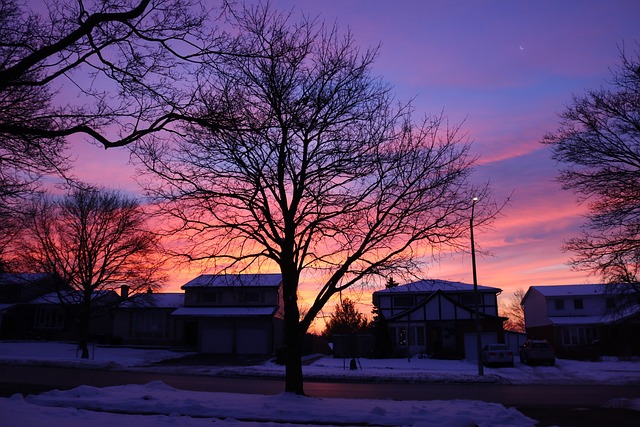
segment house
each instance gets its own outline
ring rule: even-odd
[[[441,358],[456,358],[477,359],[477,337],[475,323],[475,294],[473,285],[441,280],[422,280],[416,282],[398,286],[392,286],[373,293],[373,304],[377,313],[377,322],[384,322],[389,335],[389,342],[395,356],[423,354]],[[477,286],[479,320],[482,344],[504,342],[503,323],[505,318],[498,316],[497,296],[502,290],[493,287]]]
[[[185,342],[196,346],[200,352],[207,353],[244,355],[249,354],[273,354],[283,343],[284,310],[282,292],[282,280],[280,274],[260,274],[214,275],[205,274],[197,277],[181,287],[184,291],[184,306],[173,311],[172,316],[183,319],[185,327]]]
[[[34,337],[34,328],[60,327],[60,314],[47,313],[43,311],[38,311],[35,306],[30,307],[26,304],[45,295],[54,292],[59,286],[64,287],[54,275],[45,273],[5,273],[0,275],[0,339],[9,339],[30,338]]]
[[[128,298],[113,311],[113,322],[112,341],[127,344],[161,345],[166,346],[179,346],[184,344],[184,318],[172,316],[173,311],[184,306],[184,293],[143,293]]]
[[[583,285],[530,286],[522,301],[524,311],[526,332],[529,338],[546,339],[553,345],[558,355],[565,357],[592,357],[600,354],[621,355],[640,355],[640,307],[626,307],[622,302],[623,292],[612,292],[610,285]]]
[[[82,291],[74,289],[65,289],[43,295],[21,304],[21,311],[28,316],[31,330],[29,338],[49,340],[74,340],[78,339],[81,306],[84,296]],[[120,297],[115,291],[109,290],[94,291],[91,296],[91,313],[88,326],[89,340],[101,342],[105,341],[111,336],[112,322],[112,308],[120,301]]]

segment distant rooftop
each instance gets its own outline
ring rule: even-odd
[[[2,273],[0,276],[0,285],[5,284],[26,284],[40,281],[53,278],[53,275],[48,273]]]
[[[601,295],[611,293],[611,290],[607,290],[607,286],[600,284],[577,284],[575,285],[549,285],[547,286],[543,285],[531,286],[531,289],[534,289],[543,295],[548,297],[559,296],[578,296]]]
[[[181,289],[200,287],[230,287],[235,286],[258,287],[278,287],[282,281],[280,273],[274,274],[247,274],[225,275],[218,275],[206,274],[199,276],[183,285]]]
[[[143,294],[134,295],[120,305],[119,308],[137,308],[141,307],[156,308],[169,308],[182,307],[184,304],[184,293],[145,293]]]
[[[447,292],[458,292],[473,291],[473,285],[460,282],[455,282],[436,279],[427,279],[403,285],[400,285],[375,292],[376,294],[385,293],[395,293],[399,292],[416,293],[434,292],[440,290]],[[485,292],[501,292],[501,289],[493,287],[483,286],[478,286],[478,291]]]
[[[193,316],[202,317],[221,317],[225,318],[232,317],[247,317],[270,316],[276,312],[277,307],[271,306],[265,307],[180,307],[171,314],[173,316],[182,316],[189,317]]]

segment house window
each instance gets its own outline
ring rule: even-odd
[[[555,309],[558,310],[564,310],[564,300],[560,299],[556,299],[555,302]]]
[[[574,308],[577,309],[582,309],[584,308],[583,304],[583,300],[581,299],[574,299]]]
[[[607,309],[611,309],[615,308],[615,300],[613,297],[610,297],[606,298],[606,307]]]
[[[459,302],[463,305],[470,307],[475,305],[475,302],[476,298],[474,298],[475,293],[463,293],[459,295]],[[478,294],[477,297],[478,304],[483,307],[482,299],[482,295]]]
[[[213,303],[218,302],[218,293],[214,291],[204,291],[200,293],[200,302]]]
[[[399,346],[417,346],[415,345],[422,346],[425,344],[425,328],[422,326],[412,326],[408,327],[403,327],[397,328],[398,335],[396,341]]]
[[[259,303],[260,301],[260,295],[259,291],[245,291],[243,294],[243,302],[246,303]]]
[[[34,326],[37,329],[64,329],[64,313],[62,309],[58,307],[38,307],[36,311]]]
[[[562,344],[566,346],[591,344],[598,339],[598,335],[596,329],[592,327],[574,327],[572,328],[567,328],[563,329],[562,340]]]
[[[413,307],[414,305],[414,301],[412,296],[394,296],[393,301],[394,307]]]

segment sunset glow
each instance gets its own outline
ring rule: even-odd
[[[574,195],[562,190],[555,180],[558,170],[549,150],[539,142],[545,133],[554,131],[559,123],[557,115],[571,100],[572,96],[606,85],[612,68],[619,62],[619,49],[635,50],[640,39],[640,2],[633,0],[592,1],[451,1],[324,0],[320,2],[285,0],[275,0],[271,3],[277,8],[318,17],[330,24],[336,23],[342,31],[349,29],[363,49],[380,44],[381,50],[373,71],[394,86],[399,101],[413,98],[417,117],[444,112],[452,123],[464,122],[463,128],[472,144],[472,154],[478,156],[475,178],[478,182],[490,181],[498,202],[512,197],[493,227],[476,230],[478,284],[503,289],[502,298],[532,285],[595,283],[598,279],[573,270],[566,264],[572,255],[561,250],[563,242],[578,233],[586,207],[579,205]],[[77,157],[74,174],[82,180],[132,192],[140,192],[135,181],[135,168],[128,164],[127,149],[105,151],[78,139],[72,143],[73,156]],[[471,258],[466,254],[443,254],[439,261],[421,273],[424,277],[472,283]],[[179,291],[180,286],[201,272],[195,270],[175,271],[165,291]],[[362,312],[369,314],[372,290],[353,290]],[[301,291],[302,307],[312,304],[315,288],[308,283]],[[333,311],[334,301],[325,306],[325,312]]]

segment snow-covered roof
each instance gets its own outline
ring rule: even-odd
[[[176,316],[214,317],[249,317],[273,315],[278,307],[272,306],[268,306],[266,307],[181,307],[174,311],[171,315]]]
[[[547,285],[531,286],[531,289],[534,289],[544,296],[549,297],[576,296],[604,295],[609,294],[624,294],[626,289],[625,285],[611,285],[598,284],[594,285]]]
[[[612,313],[611,314],[588,316],[559,316],[549,317],[549,320],[556,325],[580,325],[605,324],[614,323],[623,320],[637,313],[633,313],[624,315]]]
[[[57,292],[51,292],[26,302],[26,304],[60,304],[61,300],[68,303],[79,303],[83,296],[82,292],[78,290],[67,290],[60,292],[60,296]],[[94,291],[91,298],[92,301],[109,298],[110,297],[117,297],[116,292],[109,290],[102,290],[100,291]]]
[[[7,284],[26,284],[36,282],[47,279],[53,278],[53,275],[48,273],[2,273],[0,276],[0,285]]]
[[[155,308],[174,308],[183,306],[184,302],[184,293],[146,293],[144,294],[134,295],[120,305],[119,308],[138,308],[142,307]]]
[[[17,304],[13,304],[9,303],[9,304],[4,303],[0,303],[0,311],[2,311],[10,308],[16,305]]]
[[[375,294],[396,293],[402,292],[407,293],[417,293],[434,292],[440,290],[444,292],[460,292],[473,291],[473,285],[459,282],[455,282],[435,279],[427,279],[403,285],[400,285],[382,290],[376,291]],[[478,286],[478,291],[483,292],[494,292],[499,293],[502,289],[486,286]]]
[[[258,287],[275,287],[279,286],[282,280],[280,274],[237,274],[233,275],[229,274],[221,275],[203,274],[188,282],[181,287],[182,289],[198,287],[226,287],[235,286]]]
[[[531,286],[531,288],[536,290],[541,294],[548,297],[561,296],[578,296],[601,295],[607,293],[606,286],[601,284],[578,284],[576,285],[545,285]]]

